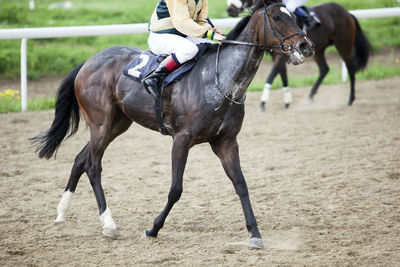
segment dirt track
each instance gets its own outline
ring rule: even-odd
[[[103,161],[103,183],[108,203],[119,230],[119,239],[112,240],[102,236],[95,198],[86,175],[82,177],[65,223],[55,224],[56,208],[65,187],[74,156],[88,140],[88,133],[82,124],[78,134],[63,143],[56,160],[39,160],[29,145],[28,138],[49,127],[53,118],[53,111],[1,114],[0,143],[1,148],[0,163],[0,262],[1,266],[46,265],[54,266],[65,265],[186,265],[204,266],[209,265],[269,265],[398,266],[400,259],[400,78],[358,83],[357,98],[353,107],[347,107],[348,85],[322,86],[312,105],[307,101],[308,88],[293,89],[294,101],[291,109],[284,111],[281,92],[273,92],[267,114],[256,113],[260,93],[248,93],[245,122],[239,137],[242,166],[248,185],[255,214],[266,245],[265,250],[255,250],[246,245],[249,235],[245,228],[240,202],[217,159],[206,144],[191,149],[184,178],[184,194],[172,211],[157,239],[148,239],[141,237],[165,205],[170,183],[170,139],[136,125],[109,146]]]

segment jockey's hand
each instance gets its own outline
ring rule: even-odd
[[[215,27],[211,29],[216,33],[221,34],[222,34],[221,30],[219,28]]]
[[[219,41],[225,40],[226,38],[226,37],[219,33],[215,32],[213,39]]]

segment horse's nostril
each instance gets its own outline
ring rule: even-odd
[[[310,45],[307,43],[305,42],[300,44],[300,48],[303,52],[304,51],[310,48]]]

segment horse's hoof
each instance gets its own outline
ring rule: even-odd
[[[151,233],[151,230],[146,230],[145,232],[145,236],[149,238],[156,238],[157,236],[157,234],[155,234],[155,235]]]
[[[288,102],[286,105],[285,103],[285,109],[288,109],[290,105]]]
[[[60,223],[65,222],[65,216],[58,214],[57,218],[55,220],[56,223]]]
[[[258,112],[262,113],[265,112],[265,102],[261,102],[259,108],[258,107]]]
[[[103,235],[104,235],[111,238],[115,238],[117,235],[117,228],[113,228],[105,227],[103,229]]]
[[[262,238],[250,238],[249,242],[251,246],[255,247],[256,248],[261,248],[259,249],[265,248],[264,242],[263,242]]]

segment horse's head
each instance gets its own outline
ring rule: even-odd
[[[252,6],[253,4],[253,0],[227,0],[227,11],[229,16],[234,17],[238,17],[238,16],[244,9]]]
[[[263,0],[258,2],[254,7],[252,17],[255,42],[265,45],[269,50],[269,51],[287,56],[294,65],[300,64],[304,62],[304,56],[309,57],[313,55],[314,51],[314,45],[306,36],[304,32],[300,29],[296,23],[296,16],[288,10],[280,1]]]

